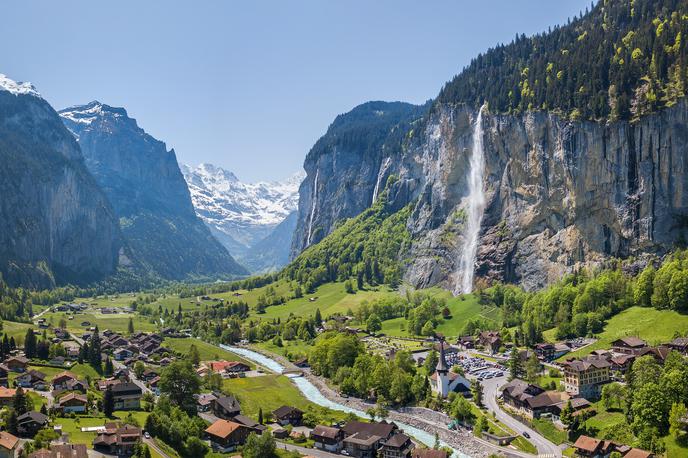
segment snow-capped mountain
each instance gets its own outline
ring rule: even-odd
[[[251,261],[246,258],[249,254],[250,248],[270,235],[298,206],[298,189],[305,175],[303,171],[294,174],[283,181],[248,183],[242,182],[231,172],[205,162],[197,167],[182,165],[181,169],[192,197],[193,204],[199,217],[206,223],[217,238],[225,245],[232,255],[250,265]],[[254,270],[261,270],[260,266],[252,266]]]

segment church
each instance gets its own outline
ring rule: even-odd
[[[435,372],[430,377],[431,381],[430,385],[434,394],[439,394],[445,399],[450,392],[456,392],[460,394],[465,394],[470,392],[470,382],[461,375],[450,371],[450,368],[446,361],[445,350],[446,342],[440,339],[439,346],[439,357]]]

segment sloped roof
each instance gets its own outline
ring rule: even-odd
[[[234,431],[242,426],[241,424],[223,419],[219,419],[207,428],[205,431],[208,434],[225,439]]]
[[[626,346],[635,348],[639,347],[643,347],[647,345],[645,341],[637,337],[633,336],[626,336],[628,337],[623,337],[616,340],[612,342],[612,346],[618,343],[624,344]]]
[[[410,439],[409,437],[402,433],[397,433],[385,442],[385,445],[391,447],[397,447],[395,448],[401,447],[409,441]]]
[[[301,410],[295,407],[289,406],[281,406],[281,407],[273,411],[273,415],[278,418],[281,418],[288,415],[293,414],[298,415],[302,415],[303,413]]]
[[[20,439],[6,431],[0,431],[0,447],[8,450],[12,450],[17,444]]]
[[[576,441],[574,445],[575,448],[583,450],[590,452],[594,452],[598,447],[600,445],[601,441],[597,439],[583,435],[581,435]]]
[[[323,437],[331,439],[335,439],[338,435],[340,433],[340,429],[335,427],[330,427],[322,425],[316,425],[311,433],[311,437],[316,436]]]

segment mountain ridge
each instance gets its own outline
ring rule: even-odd
[[[283,224],[296,209],[298,198],[298,187],[304,176],[305,172],[297,172],[280,181],[263,181],[252,183],[243,182],[231,172],[212,164],[204,163],[194,167],[182,164],[181,169],[190,191],[193,204],[197,214],[232,255],[254,272],[262,272],[283,266],[286,259],[279,247],[286,241],[291,244],[291,235],[283,232],[293,230],[289,224]],[[262,246],[266,253],[260,253],[256,246]],[[271,239],[281,241],[270,244]]]
[[[180,170],[174,149],[168,150],[165,143],[147,134],[127,112],[124,108],[112,106],[96,101],[83,105],[78,105],[64,109],[59,112],[66,127],[71,131],[81,148],[86,166],[107,195],[119,219],[122,232],[131,253],[132,263],[147,272],[152,272],[166,280],[230,279],[247,273],[212,235],[195,213],[190,194]]]

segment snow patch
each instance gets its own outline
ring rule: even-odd
[[[23,95],[29,95],[37,97],[41,97],[40,93],[36,89],[31,83],[27,82],[17,82],[9,78],[5,74],[0,74],[0,90],[6,91],[16,96]]]

